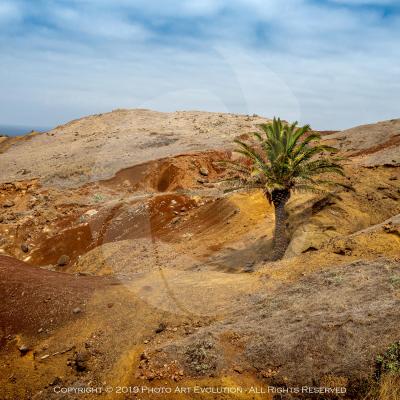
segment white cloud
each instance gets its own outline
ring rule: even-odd
[[[148,32],[141,26],[126,20],[123,16],[91,9],[82,11],[78,9],[62,7],[55,7],[50,10],[49,17],[52,22],[62,29],[69,31],[73,31],[91,35],[95,37],[102,37],[112,39],[128,39],[143,40],[148,37]]]
[[[267,116],[279,115],[286,119],[296,119],[322,129],[343,128],[362,123],[398,117],[397,105],[400,99],[400,50],[398,46],[400,27],[398,16],[392,14],[383,24],[381,13],[371,8],[353,10],[347,7],[322,5],[304,0],[279,1],[269,0],[172,1],[167,4],[160,1],[95,0],[70,1],[68,8],[45,1],[46,7],[30,11],[52,23],[27,28],[22,35],[3,35],[0,45],[2,60],[0,71],[2,86],[0,93],[0,123],[55,125],[86,114],[102,112],[121,107],[152,107],[168,111],[185,108],[260,114]],[[156,29],[168,22],[174,33]],[[7,12],[9,21],[12,15],[21,15],[21,8],[15,14]],[[179,23],[187,23],[180,32]]]

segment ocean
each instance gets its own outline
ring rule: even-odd
[[[51,129],[51,128],[46,127],[28,126],[24,126],[0,125],[0,135],[17,136],[23,135],[31,132],[32,130],[36,131],[45,132]]]

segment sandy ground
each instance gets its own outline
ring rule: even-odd
[[[268,121],[267,119],[256,116],[201,112],[186,112],[164,113],[147,110],[117,110],[110,113],[92,116],[77,120],[56,128],[43,135],[38,135],[27,141],[22,141],[14,145],[1,157],[0,182],[6,182],[24,178],[40,177],[43,183],[64,186],[76,185],[110,177],[123,168],[168,156],[190,152],[196,152],[208,149],[216,149],[231,145],[234,137],[255,130],[257,124]]]

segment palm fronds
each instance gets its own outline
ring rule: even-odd
[[[314,177],[325,173],[343,175],[343,168],[340,163],[341,158],[331,156],[339,150],[333,147],[320,143],[321,137],[318,133],[312,131],[309,125],[298,127],[296,122],[289,124],[284,123],[278,118],[274,118],[271,123],[260,125],[261,131],[250,133],[250,140],[235,140],[237,147],[234,151],[241,156],[237,161],[225,161],[224,165],[231,173],[229,180],[239,187],[260,187],[270,193],[274,190],[289,189],[308,190],[316,192],[322,190],[322,186],[336,185],[334,181],[323,179],[315,179]]]

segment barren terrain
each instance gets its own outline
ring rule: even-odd
[[[376,357],[399,339],[400,313],[400,120],[386,121],[338,132],[323,132],[323,141],[338,147],[345,160],[344,186],[329,195],[297,194],[288,203],[290,243],[283,261],[269,261],[274,219],[273,208],[260,191],[226,192],[223,180],[225,172],[218,161],[232,156],[232,139],[258,129],[258,124],[269,120],[258,116],[197,112],[160,113],[147,110],[117,110],[110,113],[83,118],[46,132],[0,142],[0,346],[0,399],[89,399],[96,398],[157,399],[187,399],[187,393],[129,393],[73,394],[54,393],[60,387],[233,387],[294,387],[306,385],[347,388],[342,399],[361,399],[373,384]],[[192,395],[199,399],[280,399],[280,394],[250,393],[203,393]],[[287,398],[316,398],[313,394]]]

